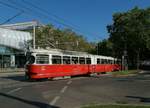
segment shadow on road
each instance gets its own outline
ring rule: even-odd
[[[35,106],[38,108],[58,108],[60,107],[50,105],[45,103],[35,101],[31,101],[23,99],[18,97],[12,96],[8,94],[2,93],[0,93],[0,96],[2,96],[16,100],[30,105]]]
[[[48,81],[48,79],[43,79],[33,80],[29,80],[25,79],[25,76],[18,75],[16,76],[10,76],[2,77],[0,78],[7,79],[21,82],[33,82],[38,81],[39,82]]]
[[[138,99],[141,101],[139,102],[150,103],[150,98],[143,97],[137,96],[126,96],[127,98]]]
[[[30,80],[26,79],[24,75],[14,75],[12,76],[6,76],[0,77],[0,78],[5,79],[17,81],[22,82],[39,82],[52,81],[56,81],[51,79],[46,78],[38,79],[32,79]],[[77,78],[86,77],[90,77],[87,75],[76,75],[78,76],[73,76],[70,78]],[[68,80],[64,78],[65,79],[58,79],[61,80]]]
[[[8,76],[2,77],[0,78],[7,79],[18,81],[27,82],[27,81],[24,76],[16,75],[18,76]]]

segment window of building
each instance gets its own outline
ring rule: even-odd
[[[39,64],[49,64],[49,55],[39,54],[37,54],[36,57],[36,63]]]
[[[52,64],[61,64],[61,56],[56,55],[52,55]]]
[[[91,58],[86,58],[86,64],[91,64]]]
[[[63,64],[70,64],[70,57],[68,56],[63,56]]]
[[[79,63],[81,64],[85,64],[85,58],[83,57],[79,57]]]
[[[78,64],[78,57],[72,57],[71,62],[72,60],[72,64]]]
[[[3,67],[6,68],[10,67],[10,62],[11,58],[10,60],[10,55],[3,55]]]

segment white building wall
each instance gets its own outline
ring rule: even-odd
[[[0,28],[0,45],[2,45],[6,46],[20,50],[25,50],[25,46],[27,41],[31,40],[32,38],[31,34],[28,32],[19,31],[6,29],[2,28]]]

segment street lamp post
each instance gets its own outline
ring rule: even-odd
[[[33,27],[33,49],[35,49],[35,24]]]

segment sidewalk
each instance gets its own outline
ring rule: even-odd
[[[0,72],[0,77],[15,76],[20,76],[25,74],[26,73],[22,71],[20,72]]]

